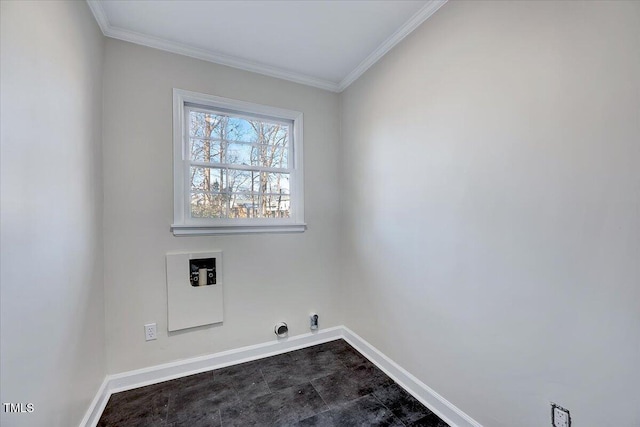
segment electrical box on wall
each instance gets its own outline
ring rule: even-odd
[[[201,253],[179,253],[166,255],[168,308],[168,330],[173,331],[222,322],[223,316],[222,251]]]

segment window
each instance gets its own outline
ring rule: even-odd
[[[302,113],[208,95],[174,89],[174,222],[172,229],[174,235],[187,235],[268,232],[299,232],[305,229],[304,214],[302,152]]]

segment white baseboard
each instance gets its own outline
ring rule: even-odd
[[[86,426],[96,426],[104,409],[105,408],[111,394],[108,388],[109,382],[108,375],[103,381],[80,424],[81,427]]]
[[[209,355],[186,359],[150,367],[107,376],[82,421],[80,427],[95,427],[110,398],[111,394],[161,382],[228,366],[259,359],[338,339],[343,338],[341,326],[319,330],[314,332],[276,340],[269,342],[216,353]]]
[[[309,333],[226,351],[215,353],[210,355],[181,360],[169,363],[113,375],[109,375],[109,388],[111,393],[119,392],[182,377],[228,366],[263,358],[341,338],[342,334],[342,326],[320,330],[315,333]]]
[[[351,330],[343,326],[342,328],[343,338],[351,345],[418,400],[452,427],[482,427],[481,424],[474,420],[454,405],[400,366]]]
[[[416,378],[345,326],[339,326],[305,334],[269,342],[169,363],[107,376],[96,395],[80,425],[82,427],[95,427],[112,393],[119,392],[207,371],[263,358],[343,338],[373,363],[422,403],[453,427],[482,427],[482,426],[430,388]]]

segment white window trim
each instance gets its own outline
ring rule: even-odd
[[[300,112],[204,94],[173,88],[173,149],[174,205],[174,221],[170,228],[175,236],[211,235],[230,234],[303,232],[306,228],[304,220],[303,129],[303,114]],[[189,165],[188,142],[185,131],[184,103],[191,103],[215,108],[228,109],[236,111],[293,121],[293,131],[292,136],[293,166],[290,179],[291,218],[266,218],[220,219],[190,218],[189,188],[187,190]]]

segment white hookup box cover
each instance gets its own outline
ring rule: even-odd
[[[168,301],[168,331],[175,331],[205,325],[223,322],[223,291],[222,254],[221,250],[212,252],[166,254],[167,291]],[[191,270],[192,260],[208,260],[215,259],[215,284],[201,285],[197,280],[194,287],[191,278]]]

